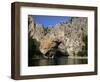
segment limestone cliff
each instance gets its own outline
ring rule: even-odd
[[[87,45],[86,41],[87,43],[87,18],[83,17],[74,17],[70,19],[72,20],[61,22],[52,26],[48,26],[48,27],[45,31],[45,27],[44,29],[43,25],[39,24],[36,24],[34,20],[30,15],[29,17],[29,37],[32,37],[32,39],[35,39],[40,43],[39,48],[40,52],[44,55],[46,55],[49,51],[54,50],[52,49],[58,50],[63,53],[65,54],[63,55],[76,56],[79,54],[79,53],[84,51],[85,53],[86,51]],[[85,41],[84,39],[85,37]],[[52,54],[51,56],[53,56]]]
[[[31,36],[32,38],[38,40],[36,41],[40,41],[44,36],[45,32],[44,28],[42,24],[36,24],[32,17],[33,16],[29,16],[28,18],[29,24],[28,28],[29,26],[28,30],[29,29],[30,38]]]

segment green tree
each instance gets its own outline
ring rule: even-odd
[[[88,56],[88,36],[87,35],[83,35],[82,39],[85,44],[86,45],[82,46],[82,52],[81,50],[78,54],[78,56]]]

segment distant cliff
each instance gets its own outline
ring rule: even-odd
[[[63,52],[64,55],[73,56],[87,56],[87,36],[88,38],[87,33],[88,27],[87,22],[87,18],[83,17],[74,17],[70,19],[72,20],[61,22],[52,26],[53,25],[49,26],[48,27],[46,30],[42,24],[37,24],[32,17],[33,16],[29,16],[28,19],[28,23],[29,27],[28,25],[29,33],[29,38],[35,39],[39,44],[38,48],[40,52],[41,52],[43,56],[44,54],[44,57],[49,56],[54,57],[54,55],[53,54],[57,52],[61,52],[61,56]]]

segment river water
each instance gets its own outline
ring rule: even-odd
[[[79,58],[81,57],[75,57],[77,58],[71,57],[59,57],[61,58],[49,59],[33,59],[31,60],[31,64],[28,66],[42,66],[55,65],[68,65],[81,64],[87,64],[88,63],[88,59],[83,57]]]

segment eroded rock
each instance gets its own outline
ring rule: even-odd
[[[31,38],[38,40],[36,41],[40,42],[40,44],[39,48],[42,54],[43,53],[44,55],[54,48],[57,44],[57,42],[61,42],[60,43],[58,46],[59,51],[63,53],[65,53],[65,55],[73,56],[77,56],[79,52],[81,52],[84,46],[87,46],[83,40],[83,37],[86,36],[87,36],[87,18],[83,17],[76,17],[75,19],[75,17],[71,19],[72,20],[66,22],[65,20],[63,23],[59,23],[53,26],[49,26],[47,30],[44,29],[43,25],[39,24],[36,24],[32,17],[30,15],[29,18],[29,29],[30,37],[33,37]]]

